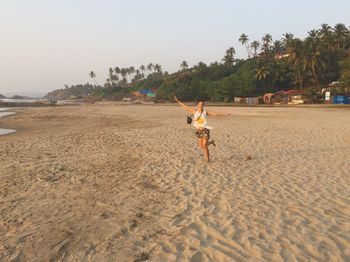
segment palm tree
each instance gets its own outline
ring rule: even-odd
[[[274,40],[273,46],[273,50],[275,54],[278,53],[282,53],[280,52],[284,51],[284,49],[281,41],[277,40],[275,42]]]
[[[334,26],[334,33],[336,40],[337,48],[340,49],[344,47],[346,43],[346,39],[347,41],[350,37],[350,33],[349,31],[344,24],[340,23],[339,23]]]
[[[330,33],[332,29],[330,25],[329,27],[329,25],[325,23],[321,25],[320,33],[321,35],[322,36],[326,34],[329,34]]]
[[[152,72],[154,68],[154,67],[153,63],[149,63],[147,66],[147,70],[150,72]]]
[[[110,66],[109,71],[109,79],[111,83],[111,85],[114,85],[115,81],[114,80],[115,78],[114,71]]]
[[[128,69],[126,68],[121,68],[120,73],[122,77],[123,84],[127,83],[127,78],[126,77],[128,73]]]
[[[89,75],[94,81],[96,85],[98,85],[96,79],[95,80],[96,74],[94,71],[91,71],[89,74]]]
[[[183,63],[180,64],[181,69],[184,71],[188,68],[188,64],[185,60],[181,62]]]
[[[264,54],[265,60],[267,60],[269,56],[271,46],[270,46],[272,42],[272,36],[270,34],[266,33],[262,39],[262,50]]]
[[[261,80],[266,79],[270,74],[269,70],[264,66],[260,67],[257,71],[255,76],[257,78],[255,79]]]
[[[322,45],[322,49],[327,62],[327,71],[325,75],[328,80],[329,84],[335,76],[332,73],[333,69],[335,68],[335,64],[333,63],[335,52],[336,54],[337,48],[337,40],[334,36],[332,31],[332,27],[327,24],[322,24],[319,33],[320,44]]]
[[[330,51],[334,51],[336,47],[335,42],[335,40],[333,36],[332,29],[328,24],[322,24],[320,29],[319,32],[320,39],[322,40],[323,44],[326,48],[332,50]]]
[[[303,47],[303,42],[299,39],[294,39],[290,42],[290,46],[287,50],[289,54],[288,60],[290,64],[294,67],[295,71],[296,84],[297,83],[299,83],[299,86],[301,90],[303,88],[303,84],[302,69],[305,68],[305,59]]]
[[[313,38],[317,38],[318,36],[319,35],[317,31],[313,29],[314,30],[309,31],[308,33],[309,37]]]
[[[250,54],[249,47],[248,42],[249,44],[249,40],[248,36],[243,33],[243,35],[242,33],[239,39],[239,42],[246,47],[247,52],[248,56],[248,58],[250,58]]]
[[[227,49],[224,57],[222,60],[223,61],[225,65],[233,65],[234,61],[235,61],[234,57],[235,53],[235,49],[233,47],[229,47],[231,48]]]
[[[257,52],[260,46],[260,42],[256,41],[253,41],[251,44],[251,49],[254,51],[253,54],[254,57],[257,57],[258,53]]]
[[[320,87],[318,74],[321,61],[320,60],[320,46],[318,43],[318,39],[315,37],[309,37],[305,40],[306,54],[306,58],[304,68],[305,69],[309,68],[311,70],[313,78],[318,88]]]
[[[128,74],[130,75],[130,79],[133,79],[135,75],[135,67],[134,66],[130,66],[128,69]]]
[[[341,69],[341,79],[349,83],[350,83],[350,56],[346,58],[342,59],[340,63]]]
[[[135,73],[135,67],[131,66],[130,68],[129,66],[129,73],[131,74]]]
[[[268,47],[269,47],[269,46],[272,42],[272,36],[270,34],[266,33],[262,39],[263,45],[264,47],[264,45]]]
[[[132,81],[132,82],[136,82],[140,80],[141,80],[142,76],[141,78],[140,70],[138,69],[135,70],[135,75]]]
[[[157,65],[156,63],[153,67],[154,71],[156,71],[158,73],[162,72],[162,70],[161,65],[157,63]]]
[[[146,67],[143,65],[141,65],[140,68],[141,71],[144,76],[145,70],[146,72]],[[144,78],[143,76],[142,78]]]
[[[121,71],[119,67],[118,66],[114,68],[114,70],[116,74],[120,74],[120,70]]]
[[[113,83],[117,83],[119,79],[118,75],[114,74],[112,78],[113,82]]]
[[[283,35],[282,42],[285,48],[288,48],[291,41],[293,40],[294,36],[292,33],[286,33],[284,34]]]

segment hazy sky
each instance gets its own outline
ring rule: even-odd
[[[208,63],[221,60],[226,49],[232,46],[236,49],[236,58],[246,58],[245,50],[238,41],[240,33],[246,33],[250,40],[260,40],[265,33],[270,33],[274,39],[280,39],[285,32],[291,32],[298,37],[304,37],[309,30],[318,28],[323,22],[333,26],[340,22],[350,26],[350,0],[320,0],[316,1],[306,0],[283,1],[279,0],[251,0],[247,1],[217,0],[105,0],[0,0],[0,93],[19,92],[47,92],[54,89],[63,88],[64,83],[70,85],[91,81],[88,75],[91,70],[96,71],[98,83],[103,84],[107,76],[109,67],[137,66],[151,62],[161,64],[164,70],[171,72],[178,70],[181,60],[187,60],[190,66],[201,61]]]

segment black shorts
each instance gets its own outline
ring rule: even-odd
[[[203,128],[205,129],[197,129],[195,134],[197,134],[195,135],[199,138],[205,138],[209,140],[210,136],[210,131],[211,130],[207,129]]]

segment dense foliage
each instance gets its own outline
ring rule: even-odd
[[[350,29],[343,24],[338,24],[332,27],[324,23],[318,30],[311,30],[305,39],[296,38],[290,33],[284,34],[281,40],[273,40],[270,34],[265,34],[261,41],[254,41],[250,42],[248,36],[244,34],[240,35],[239,42],[246,47],[248,58],[244,60],[235,59],[235,49],[231,47],[227,49],[221,61],[207,65],[201,61],[190,69],[186,61],[180,62],[180,71],[170,74],[162,71],[161,65],[151,63],[146,66],[123,68],[116,67],[109,69],[109,76],[103,87],[99,86],[95,80],[95,73],[90,71],[90,77],[94,80],[96,85],[80,85],[69,87],[72,95],[79,96],[90,94],[99,96],[120,97],[132,91],[147,89],[155,91],[158,99],[171,99],[173,95],[177,95],[180,99],[190,100],[230,101],[236,96],[257,96],[269,92],[290,89],[302,89],[312,93],[334,81],[342,81],[345,85],[350,83]]]

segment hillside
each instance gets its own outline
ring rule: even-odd
[[[148,65],[109,68],[107,81],[101,86],[93,86],[89,84],[72,86],[65,89],[54,91],[47,95],[47,98],[64,99],[89,95],[102,97],[119,98],[131,92],[142,90],[151,90],[156,93],[157,99],[171,100],[175,94],[180,99],[186,101],[199,101],[197,100],[224,102],[233,101],[234,97],[261,96],[267,93],[273,93],[283,90],[295,89],[304,91],[310,90],[314,97],[313,101],[321,101],[317,94],[331,83],[338,82],[344,87],[350,85],[350,60],[348,55],[350,48],[350,30],[343,24],[336,24],[334,28],[322,23],[321,28],[310,31],[307,37],[303,39],[297,38],[291,33],[285,33],[281,39],[272,39],[271,34],[266,34],[262,37],[261,42],[257,40],[250,42],[247,35],[241,34],[239,42],[246,46],[248,59],[236,59],[235,54],[235,47],[229,47],[221,60],[207,64],[200,62],[190,67],[186,61],[180,62],[180,68],[177,72],[169,73],[163,70],[160,64],[149,63]],[[95,72],[91,71],[89,75],[97,85]],[[333,92],[333,96],[339,92]],[[344,94],[346,90],[339,93]]]
[[[79,85],[68,87],[67,85],[65,89],[59,89],[48,93],[44,98],[48,99],[63,100],[69,99],[72,98],[77,98],[91,95],[93,91],[93,90],[97,88],[89,84],[84,84],[86,85]]]
[[[17,100],[26,99],[31,99],[31,97],[19,95],[15,95],[9,98],[14,99],[19,99]]]
[[[0,93],[0,98],[6,98],[6,96],[5,96],[1,94]]]

